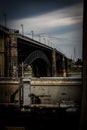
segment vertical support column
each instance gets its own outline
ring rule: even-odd
[[[69,70],[69,59],[66,59],[66,76],[68,76]]]
[[[19,101],[20,109],[23,104],[23,100],[24,96],[23,97],[24,92],[23,83],[23,79],[20,78],[20,82],[19,89]]]
[[[24,80],[23,78],[23,105],[25,106],[26,105],[30,105],[31,103],[31,97],[30,96],[31,92],[30,79],[29,78],[25,78]]]
[[[83,74],[82,77],[83,75],[82,79],[83,83],[82,81],[83,84],[82,89],[82,96],[81,105],[81,109],[80,124],[80,129],[78,130],[87,130],[87,32],[86,34],[87,30],[87,15],[86,11],[87,7],[87,1],[85,0],[84,1],[84,8],[82,9],[84,9],[83,13],[84,11],[83,24],[84,22],[83,27],[83,35],[84,33],[83,38],[83,62],[84,60],[83,65],[83,71],[82,69]]]
[[[66,73],[65,64],[65,58],[63,54],[62,59],[62,73],[63,77],[66,77]]]
[[[9,43],[10,45],[9,39],[9,35],[7,35],[5,41],[5,76],[8,77],[9,77],[9,71],[10,71],[9,67],[9,63],[10,59],[9,60],[10,56],[9,58],[10,52],[10,48]]]
[[[4,65],[5,67],[5,54],[4,43],[4,39],[1,35],[0,37],[0,77],[4,77],[5,70]]]
[[[18,58],[17,45],[17,34],[15,33],[11,33],[10,36],[10,59],[9,57],[10,61],[9,72],[9,76],[14,77],[18,77]]]
[[[56,53],[55,49],[53,49],[52,54],[52,77],[56,77]]]
[[[8,76],[9,66],[9,34],[7,34],[3,31],[2,30],[0,37],[0,76],[3,77],[8,77],[9,75]]]

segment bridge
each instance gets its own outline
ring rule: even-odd
[[[55,48],[53,48],[49,46],[25,36],[20,34],[18,30],[9,29],[5,27],[0,25],[0,77],[19,77],[23,76],[23,73],[27,68],[29,65],[32,69],[32,76],[35,77],[46,77],[67,76],[69,59],[62,53]]]

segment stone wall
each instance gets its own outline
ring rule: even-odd
[[[65,77],[64,79],[64,77],[56,78],[57,77],[53,78],[52,77],[50,78],[32,78],[30,82],[31,90],[30,90],[32,94],[36,95],[37,96],[38,96],[41,101],[42,104],[46,103],[47,104],[56,104],[60,102],[60,101],[64,99],[65,100],[69,100],[80,101],[81,99],[81,95],[82,85],[81,78],[69,78]]]

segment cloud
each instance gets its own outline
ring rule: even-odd
[[[77,47],[77,53],[78,51],[77,56],[78,54],[81,58],[82,50],[81,52],[82,42],[82,32],[83,14],[83,7],[82,3],[68,7],[60,9],[51,12],[45,13],[41,15],[24,18],[11,21],[9,21],[9,27],[13,28],[14,26],[14,29],[19,29],[21,34],[21,29],[22,29],[20,25],[23,24],[24,26],[24,33],[28,35],[30,34],[31,30],[33,30],[35,36],[35,33],[47,33],[49,37],[50,36],[57,37],[58,39],[47,38],[47,40],[54,42],[56,47],[59,49],[60,47],[64,52],[65,54],[69,56],[73,55],[73,47]],[[69,49],[70,51],[70,47],[72,51],[71,52],[66,50]]]
[[[49,13],[44,14],[39,16],[26,18],[12,21],[9,22],[9,26],[13,27],[13,24],[15,28],[20,28],[20,25],[23,24],[24,26],[25,31],[28,31],[27,28],[33,30],[31,29],[35,30],[40,29],[41,31],[48,30],[52,29],[57,27],[58,28],[60,27],[73,25],[78,23],[82,22],[82,10],[81,6],[82,8],[81,4],[79,4],[75,6],[72,6],[68,8],[63,9],[54,11]]]
[[[20,18],[20,19],[29,17],[30,15],[30,17],[35,16],[46,13],[52,11],[59,9],[59,10],[65,7],[67,7],[71,5],[73,5],[77,3],[81,2],[81,0],[62,0],[64,1],[60,0],[1,0],[0,3],[0,14],[7,13],[8,19],[16,19]]]

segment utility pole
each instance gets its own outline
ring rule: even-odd
[[[34,37],[34,32],[35,31],[31,30],[32,36],[32,40]]]
[[[47,33],[40,33],[42,34],[38,34],[39,38],[39,42],[41,42],[41,37],[45,34]],[[45,38],[44,37],[44,42],[46,42]]]
[[[23,24],[21,24],[22,30],[22,37],[24,34],[24,28]]]
[[[47,39],[43,38],[45,44],[46,44],[46,40]]]
[[[76,51],[74,46],[74,61],[76,57]]]
[[[39,42],[41,42],[41,36],[39,34]]]
[[[53,44],[51,41],[51,48]]]

